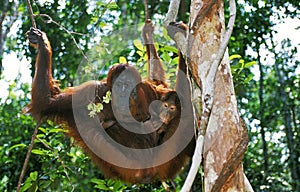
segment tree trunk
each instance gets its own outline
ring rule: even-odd
[[[265,129],[264,106],[264,102],[263,97],[264,85],[263,87],[264,79],[264,73],[262,64],[260,61],[261,58],[259,53],[259,49],[260,45],[259,44],[256,48],[256,49],[258,52],[258,62],[260,74],[259,87],[259,98],[260,104],[259,115],[260,119],[261,135],[263,151],[264,169],[265,174],[264,175],[262,183],[265,183],[266,181],[266,177],[267,177],[269,172],[268,171],[268,158],[267,143],[265,137]]]
[[[208,113],[208,122],[204,137],[204,147],[203,151],[204,163],[204,186],[205,192],[228,191],[247,191],[245,184],[242,164],[241,162],[247,146],[248,139],[247,134],[247,130],[243,123],[239,117],[231,72],[230,70],[228,53],[227,50],[219,66],[214,80],[209,79],[209,72],[212,68],[212,64],[216,58],[225,33],[224,11],[223,0],[217,0],[212,1],[208,0],[196,0],[192,1],[190,23],[192,30],[189,35],[188,49],[189,65],[192,70],[192,74],[197,84],[201,86],[202,92],[202,106],[206,105],[207,99],[206,93],[210,92],[209,90],[213,89],[213,103],[211,111],[203,107],[202,116]]]

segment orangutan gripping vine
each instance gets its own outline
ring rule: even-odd
[[[176,88],[186,91],[181,91],[170,89],[165,82],[165,76],[160,60],[153,44],[153,25],[149,19],[145,24],[143,31],[143,37],[147,49],[149,70],[157,74],[143,81],[137,70],[128,64],[119,64],[111,67],[106,80],[98,81],[89,81],[77,86],[61,90],[52,76],[52,51],[46,33],[32,27],[28,33],[28,38],[31,44],[37,48],[38,52],[36,62],[36,69],[31,91],[32,97],[31,103],[27,107],[29,113],[38,121],[51,120],[58,124],[65,124],[68,130],[67,134],[75,140],[92,159],[107,178],[114,178],[131,183],[149,183],[173,178],[186,164],[188,159],[193,155],[195,145],[194,130],[194,122],[190,100],[188,81],[185,77],[186,71],[186,65],[183,59],[180,59]],[[101,103],[107,91],[111,91],[111,103],[103,103],[103,110],[94,118],[90,118],[87,107],[90,102]]]

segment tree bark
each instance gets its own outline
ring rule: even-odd
[[[219,0],[212,1],[208,0],[196,0],[192,1],[191,8],[190,26],[191,28],[188,45],[188,56],[190,68],[192,69],[192,74],[197,84],[201,86],[202,92],[202,106],[206,105],[206,99],[210,89],[213,89],[213,101],[212,109],[206,109],[203,107],[202,116],[207,115],[208,122],[206,131],[200,130],[205,133],[204,138],[204,148],[203,152],[204,164],[204,186],[205,192],[214,191],[247,191],[245,183],[242,164],[241,162],[246,149],[248,140],[246,127],[243,124],[239,117],[231,72],[230,70],[228,53],[227,50],[219,66],[215,77],[212,81],[208,75],[216,58],[223,40],[225,32],[225,25],[223,1]]]
[[[248,180],[244,174],[241,162],[247,147],[248,141],[248,134],[246,126],[240,118],[237,109],[237,105],[229,63],[228,53],[226,49],[232,30],[235,18],[236,9],[234,0],[230,0],[230,15],[227,31],[225,27],[223,0],[195,0],[191,2],[191,9],[189,25],[189,29],[186,39],[183,35],[175,34],[175,40],[188,64],[195,84],[201,88],[201,92],[198,96],[201,98],[202,110],[200,113],[201,118],[200,129],[192,164],[188,175],[181,191],[190,191],[194,179],[200,164],[203,156],[204,166],[204,192],[214,191],[246,191],[252,192],[253,190]],[[179,0],[171,0],[170,7],[166,19],[164,22],[165,28],[177,15]]]

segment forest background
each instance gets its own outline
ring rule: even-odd
[[[229,47],[231,65],[240,114],[245,121],[249,131],[249,145],[243,161],[245,173],[255,191],[300,191],[300,97],[300,65],[299,61],[300,29],[300,2],[296,0],[273,1],[261,0],[246,1],[238,0],[237,16]],[[48,1],[35,1],[33,8],[35,12],[49,15],[55,22],[49,23],[49,18],[36,18],[38,27],[47,33],[53,49],[54,76],[63,87],[77,84],[78,67],[84,58],[83,54],[99,59],[102,63],[99,78],[103,78],[112,64],[125,60],[139,67],[141,74],[145,75],[145,52],[139,45],[141,28],[145,19],[143,1],[126,0],[106,1],[68,0]],[[11,191],[15,189],[35,124],[33,118],[23,114],[22,110],[30,100],[30,87],[34,72],[35,50],[29,47],[24,35],[31,25],[25,1],[0,1],[0,115],[0,191]],[[38,137],[49,146],[37,141],[27,169],[23,190],[49,189],[55,191],[90,191],[105,190],[120,191],[124,190],[137,191],[143,190],[154,191],[162,191],[161,183],[150,185],[127,185],[122,182],[104,179],[100,171],[91,163],[89,158],[65,136],[63,129],[48,122],[41,126]],[[176,49],[173,42],[168,38],[162,26],[163,19],[168,9],[169,0],[153,0],[149,2],[150,16],[157,29],[155,33],[160,55],[165,64],[170,83],[174,81],[177,60]],[[178,21],[188,22],[190,1],[182,0]],[[123,33],[124,29],[136,31],[122,45],[118,39],[118,33]],[[185,171],[174,180],[179,190],[187,173]],[[192,188],[196,191],[201,189],[201,171]],[[95,78],[95,76],[81,76],[80,81]],[[106,47],[114,51],[105,54]],[[91,72],[96,69],[92,67],[85,69]],[[230,12],[226,11],[226,19]]]

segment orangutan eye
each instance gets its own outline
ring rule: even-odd
[[[164,103],[164,107],[167,108],[168,108],[168,103]]]

